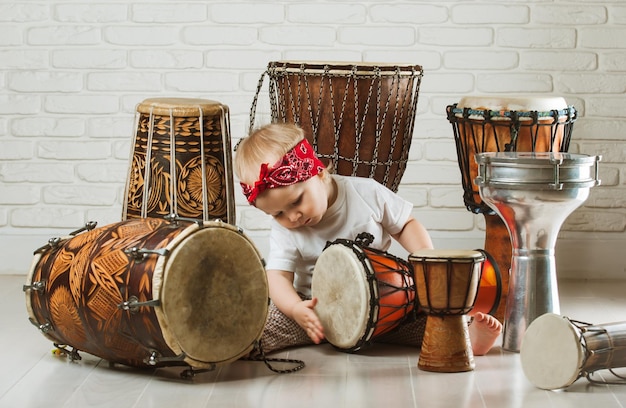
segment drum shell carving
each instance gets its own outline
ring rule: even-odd
[[[234,224],[235,217],[231,151],[229,107],[218,102],[204,99],[172,98],[150,98],[137,105],[137,123],[132,148],[122,219],[166,216],[171,214],[206,221],[219,219]],[[172,152],[172,143],[175,148]]]

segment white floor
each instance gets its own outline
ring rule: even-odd
[[[25,407],[177,407],[313,407],[320,408],[353,407],[601,407],[626,407],[626,385],[591,385],[584,377],[565,390],[555,391],[540,390],[531,385],[523,374],[518,354],[502,351],[499,345],[486,356],[475,358],[476,368],[473,372],[449,374],[424,372],[416,368],[420,352],[416,349],[378,345],[362,353],[350,355],[338,352],[328,345],[295,349],[275,356],[304,360],[306,367],[297,373],[276,374],[259,362],[238,361],[208,373],[199,374],[191,379],[182,379],[179,375],[182,369],[171,367],[152,370],[142,370],[121,366],[112,366],[96,357],[82,352],[82,360],[75,362],[53,355],[53,345],[28,322],[22,288],[24,276],[0,276],[0,342],[2,352],[0,375],[0,407],[20,408]],[[597,282],[567,281],[559,285],[562,314],[597,325],[611,322],[626,321],[626,281]]]

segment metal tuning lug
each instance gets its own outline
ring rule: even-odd
[[[139,302],[138,298],[135,296],[131,296],[128,301],[125,301],[117,305],[118,309],[119,309],[133,313],[137,313],[140,307],[155,307],[160,306],[161,303],[160,300],[152,300],[143,302]]]
[[[34,251],[34,254],[38,254],[54,248],[59,247],[58,246],[62,240],[60,237],[53,237],[48,240],[48,243],[39,248]]]
[[[97,222],[93,221],[89,221],[82,227],[70,233],[69,235],[74,236],[84,231],[90,231],[94,229],[97,225]]]
[[[168,215],[164,216],[164,219],[170,222],[175,225],[179,225],[179,221],[195,223],[198,224],[199,227],[203,227],[203,220],[201,219],[189,218],[181,217],[176,214],[173,213]]]
[[[165,248],[157,249],[155,250],[138,248],[136,247],[132,247],[124,250],[124,252],[128,255],[138,263],[143,261],[148,255],[152,254],[156,254],[161,256],[165,256],[169,254],[169,251]]]
[[[164,357],[156,351],[151,351],[149,356],[144,359],[143,362],[151,366],[155,366],[160,363],[179,362],[183,362],[186,356],[184,353],[173,357]]]
[[[33,319],[29,317],[29,321],[35,326],[43,333],[47,333],[51,331],[53,331],[53,327],[51,323],[49,322],[44,323],[46,324],[41,324]]]
[[[32,290],[36,291],[43,292],[45,291],[46,283],[45,279],[41,281],[36,281],[29,285],[23,285],[23,291],[25,292],[28,290]]]

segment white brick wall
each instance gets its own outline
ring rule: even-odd
[[[621,0],[565,1],[444,1],[412,0],[379,2],[371,0],[225,1],[212,0],[99,2],[21,0],[0,4],[0,273],[26,273],[34,250],[53,236],[63,235],[92,219],[104,225],[120,220],[136,104],[147,98],[163,96],[199,97],[221,101],[231,108],[231,127],[235,141],[246,133],[249,111],[260,76],[270,60],[370,61],[421,64],[425,69],[408,168],[399,193],[415,204],[414,214],[426,224],[439,247],[480,247],[484,239],[484,219],[465,210],[451,127],[445,116],[445,108],[465,95],[484,93],[497,95],[560,95],[579,110],[570,152],[604,156],[600,170],[603,186],[592,189],[590,198],[565,221],[557,245],[557,263],[561,277],[625,278],[626,252],[626,52],[626,8]],[[263,251],[267,250],[268,217],[246,203],[237,189],[238,223]],[[257,123],[268,120],[267,83],[258,106]]]

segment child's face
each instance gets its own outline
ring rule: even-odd
[[[332,189],[332,183],[325,183],[320,174],[305,181],[282,187],[267,190],[258,197],[256,201],[256,207],[275,218],[284,227],[290,229],[298,228],[304,226],[315,226],[322,218],[329,206],[330,189]]]

